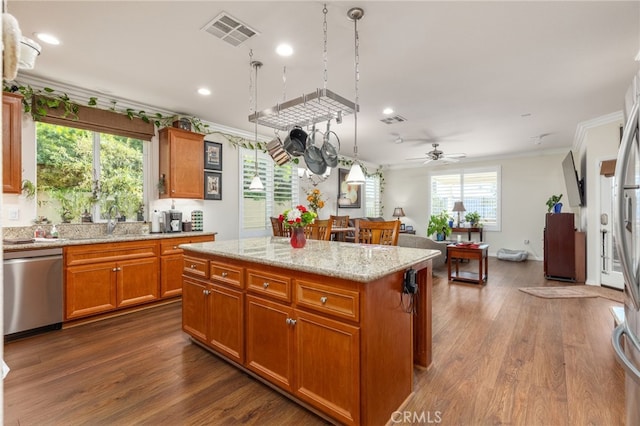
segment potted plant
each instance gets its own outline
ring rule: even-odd
[[[439,214],[435,215],[431,215],[430,218],[427,231],[427,235],[431,235],[436,234],[436,241],[443,241],[447,236],[451,234],[451,229],[449,226],[449,214],[445,211],[443,211]]]
[[[465,214],[465,221],[470,222],[471,227],[475,227],[479,225],[481,216],[480,215],[477,211],[476,211]]]
[[[547,209],[548,207],[547,213],[551,213],[553,209],[554,214],[555,213],[561,213],[562,203],[559,202],[562,198],[563,194],[558,195],[553,195],[546,201]]]

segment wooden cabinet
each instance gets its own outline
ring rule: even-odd
[[[65,264],[65,320],[74,319],[148,302],[158,299],[159,291],[158,241],[141,241],[134,242],[96,244],[66,247],[64,252]]]
[[[213,348],[227,357],[241,364],[244,360],[244,294],[240,291],[215,284],[210,284],[207,296],[208,300],[208,344]]]
[[[208,321],[207,314],[208,310],[207,305],[207,290],[208,284],[192,277],[185,276],[183,280],[183,287],[182,326],[183,330],[194,338],[204,343],[208,342],[207,335],[207,325]]]
[[[574,221],[574,213],[547,213],[545,218],[544,241],[544,274],[547,279],[578,282],[584,282],[586,273],[585,253],[585,233],[576,231]]]
[[[166,298],[178,296],[182,294],[182,277],[183,269],[188,265],[184,261],[183,250],[178,247],[182,244],[214,241],[214,235],[206,236],[193,236],[172,238],[160,241],[160,298]],[[189,267],[193,264],[193,261],[188,263]]]
[[[160,198],[181,198],[204,199],[204,135],[172,127],[166,127],[159,130],[159,179],[164,180],[165,192],[160,194]]]
[[[14,93],[3,92],[3,114],[2,119],[3,133],[2,137],[3,149],[3,193],[21,194],[22,183],[22,165],[21,161],[22,129],[22,95]]]

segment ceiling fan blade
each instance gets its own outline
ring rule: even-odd
[[[414,161],[421,160],[430,159],[430,157],[422,156],[423,157],[406,158],[405,161]]]
[[[433,162],[435,160],[431,158],[426,159],[422,164],[425,165]]]
[[[458,158],[454,158],[446,156],[440,159],[440,161],[447,163],[454,163],[459,162],[459,160]]]
[[[466,154],[462,153],[455,153],[453,154],[445,154],[444,157],[450,158],[454,158],[461,159],[466,157]]]

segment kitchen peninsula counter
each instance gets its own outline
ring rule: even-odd
[[[308,240],[304,248],[294,250],[286,237],[265,237],[238,240],[180,244],[185,253],[183,281],[183,329],[194,341],[330,420],[345,424],[383,424],[412,396],[413,364],[427,368],[431,363],[431,298],[432,272],[431,259],[439,255],[439,251],[391,246],[367,245],[327,241]],[[417,294],[403,294],[404,274],[412,268],[416,273]]]

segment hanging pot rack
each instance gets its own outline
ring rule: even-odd
[[[334,119],[340,123],[343,117],[354,113],[356,106],[354,102],[350,101],[326,88],[319,88],[312,92],[252,114],[248,117],[250,122],[276,129],[286,131],[296,126],[305,127]]]

